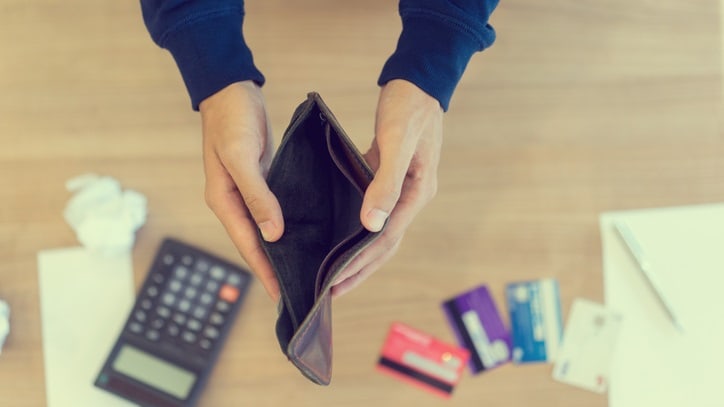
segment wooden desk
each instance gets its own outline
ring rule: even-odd
[[[293,401],[296,406],[440,405],[440,400],[374,372],[373,367],[390,321],[400,320],[449,340],[453,339],[438,305],[445,298],[479,283],[488,283],[502,305],[504,283],[522,278],[555,277],[560,281],[565,311],[576,296],[602,300],[601,258],[597,215],[604,210],[724,201],[724,142],[719,126],[721,91],[719,11],[717,0],[613,0],[604,2],[505,0],[492,19],[500,35],[495,47],[473,59],[447,113],[439,194],[409,230],[399,254],[363,286],[335,303],[335,373],[332,387],[320,388],[307,383],[279,352],[272,330],[276,312],[257,283],[203,397],[201,406],[276,406]],[[0,0],[0,64],[0,296],[12,305],[12,332],[0,358],[0,407],[37,407],[45,404],[36,260],[38,250],[78,244],[60,215],[68,197],[63,181],[87,170],[113,176],[149,197],[149,221],[140,232],[133,256],[137,283],[141,281],[159,241],[166,235],[178,236],[232,259],[238,258],[223,229],[204,204],[198,115],[192,112],[172,58],[152,44],[142,23],[137,2]],[[359,146],[365,148],[371,140],[379,70],[395,44],[399,28],[395,2],[378,0],[361,2],[249,0],[245,30],[258,64],[267,75],[266,98],[277,136],[284,128],[294,108],[310,89],[320,91]],[[553,382],[550,365],[507,366],[489,374],[465,378],[448,405],[543,406],[605,406],[606,398]]]

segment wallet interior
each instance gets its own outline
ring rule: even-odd
[[[262,242],[279,281],[282,300],[276,331],[280,345],[285,353],[291,353],[289,344],[322,296],[327,296],[336,276],[361,248],[371,240],[371,234],[360,223],[360,212],[363,196],[373,174],[317,94],[310,94],[309,99],[297,109],[274,158],[267,179],[269,187],[280,203],[285,222],[284,235],[275,243]],[[327,325],[321,335],[329,335],[329,358],[331,358],[331,331]],[[330,308],[329,299],[325,298],[325,307]],[[329,315],[329,310],[316,312]],[[320,321],[312,321],[311,325],[319,325]],[[305,327],[309,331],[316,328]],[[314,332],[304,332],[311,336]]]

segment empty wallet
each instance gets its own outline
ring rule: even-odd
[[[285,221],[284,235],[277,241],[272,243],[261,240],[280,285],[281,296],[276,331],[277,337],[282,350],[293,364],[310,380],[321,385],[328,385],[331,379],[332,361],[332,346],[331,287],[337,276],[358,254],[378,237],[380,232],[368,232],[360,222],[360,212],[364,193],[373,177],[372,171],[331,112],[317,93],[309,93],[307,100],[296,109],[272,162],[267,178],[268,185],[279,201]]]

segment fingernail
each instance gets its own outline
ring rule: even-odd
[[[368,212],[367,218],[367,222],[369,226],[369,230],[373,232],[377,232],[381,230],[389,214],[386,212],[376,208],[374,208]]]
[[[261,223],[258,226],[265,241],[270,241],[270,240],[274,234],[275,229],[274,225],[272,221],[265,221]]]

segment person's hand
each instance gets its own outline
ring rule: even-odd
[[[333,296],[342,295],[356,286],[392,257],[398,248],[405,231],[414,218],[435,195],[437,187],[437,172],[442,141],[442,123],[443,111],[438,101],[407,80],[392,80],[382,87],[378,104],[374,142],[364,157],[375,172],[375,176],[365,194],[360,215],[362,224],[369,230],[375,232],[380,230],[388,217],[388,224],[379,238],[355,258],[336,280],[333,287]]]
[[[273,300],[279,300],[279,286],[269,261],[260,244],[258,229],[266,241],[276,241],[283,235],[284,223],[280,206],[276,198],[268,188],[265,178],[272,158],[271,132],[263,98],[260,88],[251,81],[233,83],[200,103],[203,132],[203,155],[206,180],[205,196],[207,204],[220,220],[234,244]]]

